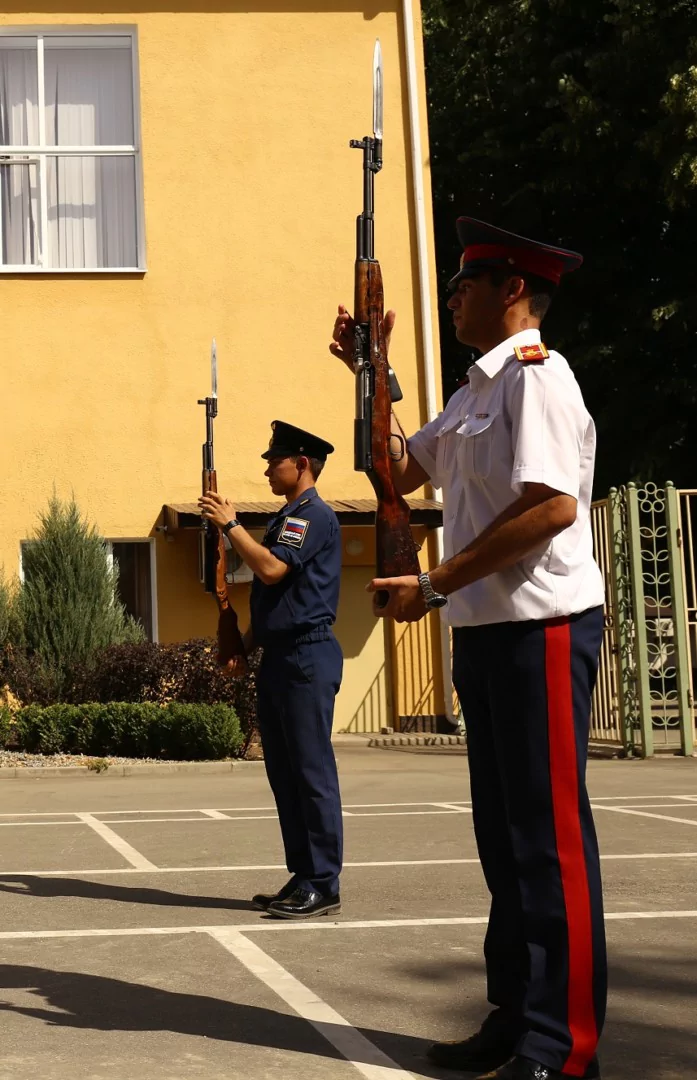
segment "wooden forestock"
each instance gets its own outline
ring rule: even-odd
[[[237,615],[229,600],[226,578],[226,553],[222,532],[208,521],[206,525],[205,546],[205,562],[204,573],[207,588],[214,593],[219,613],[218,626],[218,661],[222,667],[229,667],[234,659],[245,656],[244,646],[238,625]],[[204,495],[210,492],[217,492],[217,476],[215,471],[204,470],[202,476],[202,490]]]
[[[383,329],[384,303],[381,270],[378,261],[358,259],[356,263],[355,286],[355,322],[369,326],[369,360],[374,372],[374,390],[371,433],[372,467],[368,475],[377,497],[376,534],[377,576],[382,578],[420,574],[420,568],[417,551],[409,526],[409,508],[405,500],[396,490],[392,474],[390,449],[391,433],[391,400],[389,382],[389,367]],[[385,607],[390,597],[386,591],[376,594],[376,607]]]

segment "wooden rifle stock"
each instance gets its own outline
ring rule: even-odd
[[[218,624],[218,661],[221,666],[229,668],[234,659],[245,656],[245,652],[236,612],[230,603],[226,579],[226,551],[222,532],[209,522],[205,523],[205,547],[204,574],[206,590],[214,594],[219,613]],[[217,492],[217,472],[204,469],[202,475],[202,491],[204,495],[210,492]]]
[[[416,548],[409,525],[410,510],[406,501],[397,491],[393,480],[390,449],[391,441],[391,399],[388,361],[383,329],[384,303],[381,269],[376,259],[357,259],[355,270],[355,322],[367,330],[364,353],[368,379],[368,393],[371,399],[367,416],[356,421],[357,450],[361,439],[367,448],[365,428],[368,421],[370,452],[364,467],[377,496],[376,533],[376,552],[377,576],[382,578],[415,575],[421,572]],[[376,594],[376,607],[386,607],[390,594],[382,591]]]

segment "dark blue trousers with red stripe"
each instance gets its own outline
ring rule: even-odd
[[[593,1055],[604,1023],[607,976],[599,853],[585,780],[591,697],[596,678],[603,625],[603,609],[596,608],[568,618],[455,628],[453,674],[467,729],[474,827],[482,866],[492,900],[485,950],[489,1000],[525,1031],[516,1052],[569,1075],[582,1077]]]

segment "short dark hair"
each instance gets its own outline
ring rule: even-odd
[[[314,480],[318,479],[323,469],[326,462],[316,458],[305,455],[294,455],[293,460],[297,463],[298,458],[302,456],[306,457],[309,464],[309,468]]]
[[[515,268],[494,267],[487,272],[493,285],[497,287],[501,285],[510,277],[518,276],[523,278],[530,293],[529,299],[530,313],[533,317],[542,321],[547,313],[557,290],[556,284],[544,278],[525,271],[520,271]]]

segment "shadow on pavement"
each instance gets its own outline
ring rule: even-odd
[[[50,1026],[103,1031],[162,1031],[314,1055],[343,1061],[340,1054],[304,1019],[262,1007],[230,1002],[209,996],[175,992],[154,987],[91,974],[21,965],[0,965],[0,991],[19,990],[42,999],[45,1005],[27,1006],[0,1001],[0,1012],[17,1014],[39,1020]],[[420,1076],[443,1076],[436,1070],[431,1071],[422,1056],[427,1043],[423,1040],[407,1036],[388,1035],[405,1063]],[[364,1035],[377,1045],[385,1033],[366,1030]],[[346,1028],[324,1023],[323,1030],[344,1033]]]
[[[70,897],[122,902],[130,904],[145,904],[174,907],[215,908],[230,910],[254,910],[250,900],[182,894],[159,889],[123,886],[80,879],[54,877],[46,878],[18,875],[6,876],[0,875],[0,891],[17,895],[41,898]]]
[[[684,948],[675,940],[663,947],[634,938],[619,946],[609,941],[609,994],[607,1020],[599,1049],[603,1080],[693,1080],[697,1074],[697,951],[693,943]],[[451,1014],[453,1002],[457,1000],[458,988],[468,987],[471,1007],[472,986],[481,986],[482,1005],[485,997],[485,982],[483,961],[460,959],[447,963],[400,965],[400,975],[424,984],[424,995],[435,985],[441,985],[441,996],[446,991]],[[382,1032],[376,1040],[387,1053],[399,1060],[398,1051],[390,1048],[391,1035]],[[463,1029],[451,1031],[449,1038],[464,1038],[476,1028],[476,1024],[463,1024]],[[633,957],[626,956],[625,949],[634,951]]]

